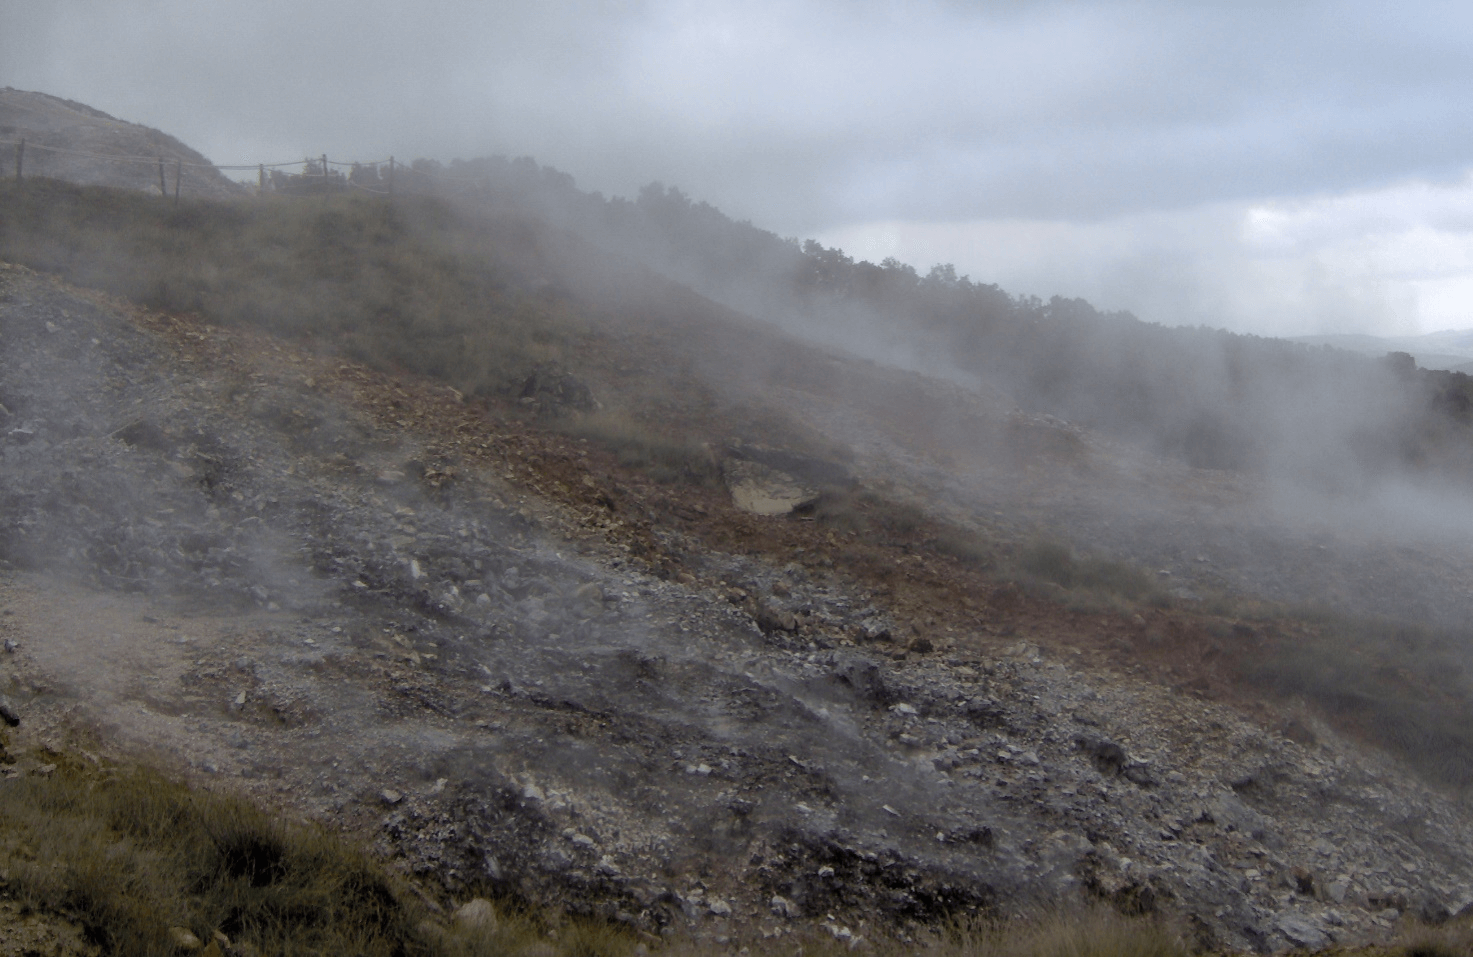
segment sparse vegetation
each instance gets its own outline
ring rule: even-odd
[[[8,891],[29,908],[62,914],[81,924],[87,937],[112,955],[153,954],[169,951],[169,928],[182,927],[206,942],[216,930],[270,952],[285,954],[332,953],[382,954],[427,952],[416,944],[415,926],[423,914],[373,860],[316,827],[285,823],[241,799],[193,790],[144,768],[94,768],[74,757],[51,755],[56,770],[44,777],[34,774],[0,781],[0,848]]]
[[[716,461],[709,447],[692,438],[671,437],[626,412],[600,411],[590,415],[571,417],[560,424],[561,429],[571,435],[589,440],[613,452],[621,465],[642,471],[659,483],[715,484],[720,477]]]
[[[1291,634],[1269,644],[1266,652],[1256,657],[1244,676],[1247,681],[1285,698],[1299,697],[1310,702],[1354,734],[1405,758],[1433,781],[1462,788],[1473,785],[1473,707],[1459,650],[1467,647],[1467,636],[1433,628],[1384,620],[1346,617],[1323,611],[1301,610],[1280,619]]]
[[[1392,957],[1465,957],[1473,952],[1473,920],[1464,918],[1438,927],[1416,926],[1401,934],[1401,940],[1391,951]]]
[[[1023,547],[1016,560],[1019,571],[1025,576],[1059,585],[1064,588],[1091,591],[1136,602],[1156,598],[1161,592],[1149,575],[1137,566],[1091,557],[1077,557],[1069,547],[1055,541],[1037,540]]]
[[[0,258],[59,274],[75,282],[118,294],[164,312],[201,314],[220,324],[250,326],[316,343],[378,368],[409,371],[445,380],[467,394],[506,391],[539,365],[560,358],[581,325],[566,301],[533,288],[541,268],[538,231],[523,222],[459,217],[441,200],[416,196],[393,203],[367,197],[275,198],[227,203],[196,200],[171,207],[140,193],[32,179],[21,186],[0,183]]]

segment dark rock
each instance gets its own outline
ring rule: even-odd
[[[528,400],[541,412],[549,414],[565,414],[569,412],[587,413],[595,411],[600,405],[587,385],[575,376],[551,367],[542,367],[533,372],[524,382],[519,393],[519,399]]]
[[[755,618],[756,622],[763,632],[770,634],[777,631],[792,632],[797,630],[797,620],[793,614],[772,602],[768,601],[759,605]]]
[[[1075,738],[1076,746],[1093,760],[1094,764],[1102,774],[1113,775],[1121,774],[1126,768],[1128,760],[1127,754],[1120,745],[1106,738],[1094,735],[1081,735]]]
[[[1126,762],[1120,774],[1128,780],[1142,787],[1154,787],[1157,782],[1149,762],[1135,759],[1131,759]]]
[[[836,663],[833,673],[838,682],[852,689],[859,698],[877,707],[887,707],[893,702],[895,697],[885,682],[883,673],[873,662],[856,655],[845,657]]]
[[[1002,727],[1008,725],[1007,714],[1005,708],[1000,703],[989,697],[979,697],[968,700],[963,706],[963,712],[970,721],[980,727],[987,728]]]

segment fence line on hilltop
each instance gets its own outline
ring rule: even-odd
[[[242,171],[255,170],[259,174],[254,189],[256,195],[271,193],[293,194],[335,192],[354,190],[377,195],[394,195],[396,175],[410,180],[409,186],[422,179],[479,186],[487,182],[482,178],[453,176],[415,164],[407,165],[390,156],[386,161],[333,161],[326,155],[282,162],[241,164],[221,164],[186,162],[178,156],[170,162],[161,155],[131,156],[51,146],[22,139],[0,141],[0,147],[14,147],[14,177],[17,182],[24,181],[24,157],[29,150],[133,166],[157,166],[160,196],[168,199],[170,192],[168,177],[172,174],[173,198],[176,204],[184,191],[195,195],[238,195],[236,189],[220,184],[184,183],[184,170]],[[300,174],[284,174],[283,170],[301,166]],[[238,181],[239,189],[250,191],[252,186]]]

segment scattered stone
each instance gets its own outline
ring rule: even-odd
[[[403,799],[402,793],[396,790],[386,788],[381,791],[379,796],[383,803],[387,805],[392,806],[399,804]]]
[[[168,938],[171,946],[178,952],[194,953],[201,950],[203,946],[201,940],[186,928],[175,926],[168,928]]]
[[[729,917],[732,913],[732,908],[730,904],[723,900],[718,898],[712,898],[709,902],[708,909],[711,914],[718,917]]]
[[[21,720],[18,711],[13,703],[7,696],[0,694],[0,717],[8,726],[15,727],[19,725]]]
[[[791,919],[801,916],[800,910],[794,902],[782,895],[774,895],[770,900],[769,904],[771,912],[778,917]]]

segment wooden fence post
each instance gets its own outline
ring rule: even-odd
[[[264,170],[264,164],[259,165],[259,192],[265,192],[266,178]]]
[[[321,158],[324,189],[324,193],[327,190],[329,181],[328,178],[328,166],[326,154],[322,154]]]
[[[15,175],[17,183],[21,182],[23,175],[23,160],[26,140],[22,137],[17,145],[16,160],[16,171]]]
[[[395,164],[394,157],[390,156],[389,163],[388,182],[387,186],[389,194],[392,195],[394,187],[394,168]]]
[[[178,205],[180,194],[180,188],[182,176],[182,159],[176,159],[176,178],[174,194],[174,206]]]
[[[161,156],[158,159],[158,164],[159,184],[162,198],[167,198],[167,189],[165,179],[164,162]]]

